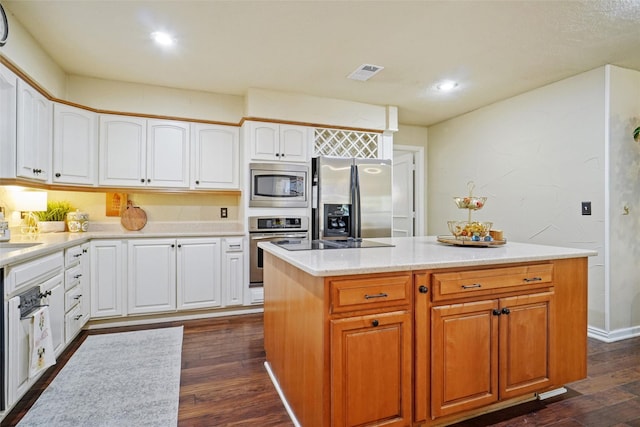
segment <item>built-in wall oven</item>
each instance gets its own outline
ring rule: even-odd
[[[259,216],[259,217],[249,217],[250,259],[250,287],[262,286],[263,280],[263,250],[257,246],[259,242],[288,240],[292,241],[309,239],[309,231],[308,217],[302,216],[287,216],[273,217]]]
[[[249,168],[250,170],[250,192],[249,207],[308,207],[309,203],[308,190],[308,183],[309,167],[303,164],[279,163],[251,163]]]

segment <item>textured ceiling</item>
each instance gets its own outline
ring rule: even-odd
[[[640,0],[600,1],[292,1],[200,1],[2,0],[2,5],[25,27],[66,73],[70,74],[243,96],[249,87],[308,94],[399,107],[399,121],[404,124],[428,125],[608,63],[640,71]],[[179,42],[173,49],[163,50],[153,46],[148,33],[161,28],[173,32]],[[384,70],[367,82],[351,81],[345,77],[363,63],[385,66]],[[444,78],[459,80],[461,86],[447,96],[432,89],[435,83]]]

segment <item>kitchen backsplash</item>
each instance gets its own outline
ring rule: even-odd
[[[189,194],[158,194],[136,193],[128,193],[128,200],[132,201],[135,206],[139,206],[146,212],[148,221],[169,222],[211,221],[234,222],[239,221],[239,213],[240,197],[235,195]],[[79,209],[83,212],[88,213],[91,222],[107,222],[120,223],[120,217],[106,216],[106,194],[99,192],[52,191],[47,191],[49,201],[58,201],[65,200],[70,202],[73,208]],[[13,210],[11,192],[7,187],[0,186],[0,206],[6,206],[9,212]],[[219,210],[223,207],[227,208],[228,218],[221,218]]]

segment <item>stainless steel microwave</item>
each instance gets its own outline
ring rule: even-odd
[[[256,163],[250,163],[250,194],[249,207],[308,207],[309,202],[308,191],[308,182],[309,170],[308,166],[300,164]]]

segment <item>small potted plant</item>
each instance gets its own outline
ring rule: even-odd
[[[47,203],[47,210],[45,211],[35,213],[38,219],[38,230],[43,233],[52,232],[63,232],[65,229],[65,219],[68,212],[73,211],[70,202],[66,201],[51,201]]]

